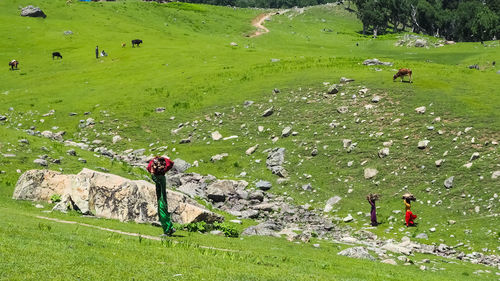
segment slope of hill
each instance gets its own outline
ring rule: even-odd
[[[395,47],[401,35],[388,35],[373,39],[359,35],[361,24],[340,6],[331,5],[283,11],[264,23],[270,32],[254,38],[245,37],[255,31],[251,25],[252,19],[267,11],[175,3],[165,5],[135,1],[96,3],[41,1],[37,3],[47,15],[46,19],[20,17],[18,7],[30,4],[26,1],[7,0],[0,3],[1,33],[4,39],[1,57],[5,61],[20,60],[19,71],[2,71],[0,83],[0,115],[7,119],[0,122],[0,178],[1,254],[8,262],[0,264],[5,279],[24,279],[23,271],[8,267],[21,260],[31,279],[39,275],[63,279],[73,273],[59,269],[69,262],[87,269],[101,262],[95,274],[103,274],[108,266],[120,262],[125,270],[137,251],[158,262],[140,262],[141,267],[154,269],[150,274],[181,274],[178,278],[287,279],[281,272],[287,272],[292,279],[303,279],[315,273],[318,279],[400,279],[410,271],[419,279],[468,279],[473,271],[487,269],[481,276],[494,279],[492,269],[465,263],[447,264],[432,256],[433,274],[421,271],[418,267],[393,267],[367,261],[350,260],[335,255],[344,246],[321,240],[319,250],[308,244],[294,244],[274,238],[227,239],[198,234],[180,238],[181,245],[149,242],[44,222],[33,217],[41,212],[26,202],[13,202],[10,198],[20,171],[41,167],[32,162],[42,154],[54,159],[63,157],[60,165],[51,163],[47,168],[72,173],[84,167],[105,169],[130,178],[142,178],[146,174],[142,170],[89,151],[77,150],[86,163],[67,156],[64,144],[36,136],[28,136],[27,131],[65,131],[63,139],[86,143],[92,147],[103,146],[116,152],[145,147],[147,154],[164,154],[199,164],[187,171],[249,181],[251,189],[257,180],[269,180],[273,186],[269,192],[290,197],[295,204],[322,211],[328,198],[338,195],[342,198],[327,215],[335,222],[349,230],[367,229],[369,205],[363,197],[372,191],[382,194],[378,212],[382,224],[370,231],[386,239],[414,238],[423,232],[428,235],[427,244],[464,245],[460,251],[498,255],[499,184],[493,173],[500,170],[498,151],[500,117],[499,76],[492,63],[500,56],[499,42],[486,42],[486,46],[470,43],[425,48]],[[281,181],[266,168],[267,149],[285,147],[285,168],[290,176]],[[147,234],[157,233],[153,227],[51,213],[52,217],[67,218]],[[412,191],[419,200],[413,205],[420,224],[414,228],[403,227],[401,193]],[[401,67],[412,68],[414,83],[392,82],[392,75]],[[42,259],[45,253],[56,261],[46,268],[31,267],[28,258]],[[197,244],[240,250],[237,254],[224,254],[198,249]],[[394,66],[365,66],[362,61],[372,58],[392,62]],[[116,274],[111,278],[140,278],[143,270],[135,266],[131,275]],[[215,141],[210,136],[215,131],[238,138]],[[93,52],[96,45],[108,53],[108,57],[96,59]],[[364,179],[365,168],[376,168],[379,172],[374,178]],[[214,163],[210,161],[212,155],[228,152],[228,157]],[[140,47],[132,48],[129,42],[137,37],[145,41]],[[288,126],[297,133],[284,138],[281,131]],[[244,151],[257,143],[260,148],[248,157]],[[337,94],[326,94],[331,84],[339,84]],[[175,261],[171,269],[165,272],[162,260]],[[78,263],[76,257],[87,255],[94,261]],[[52,51],[61,51],[63,60],[51,59]],[[262,118],[263,111],[273,105],[275,113]],[[196,269],[191,271],[182,264],[190,258]],[[453,176],[453,188],[444,188],[444,181]],[[341,220],[349,214],[355,219],[347,224]],[[414,108],[426,106],[425,114],[418,114]],[[347,139],[356,144],[349,149],[343,145]],[[423,148],[416,147],[421,140],[431,141]],[[356,80],[340,84],[341,76]],[[67,262],[61,256],[74,250]],[[378,155],[383,148],[388,148],[388,155]],[[481,70],[466,67],[478,63]],[[96,123],[87,127],[89,117]],[[473,153],[479,153],[479,158],[471,160]],[[415,261],[430,257],[417,255]],[[112,142],[118,134],[122,141]],[[86,280],[100,277],[80,276]],[[444,160],[438,168],[435,161]],[[312,190],[303,189],[309,183]],[[244,106],[249,99],[253,104]]]

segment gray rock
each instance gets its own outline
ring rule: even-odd
[[[312,190],[312,186],[309,182],[308,184],[302,185],[302,189],[305,191],[310,191]]]
[[[228,156],[230,155],[227,153],[221,153],[223,154],[218,154],[211,157],[211,162],[214,162],[219,161]]]
[[[334,84],[330,86],[327,92],[329,94],[335,94],[339,92],[337,84]]]
[[[257,149],[259,146],[259,144],[257,144],[247,149],[245,152],[246,155],[250,155],[254,153]]]
[[[346,256],[349,257],[353,258],[362,259],[375,260],[375,258],[371,255],[369,253],[367,249],[363,247],[359,246],[361,247],[356,247],[348,248],[344,250],[339,252],[338,255]]]
[[[378,174],[378,170],[373,168],[365,168],[364,171],[364,175],[365,179],[370,179],[374,177]]]
[[[393,259],[385,259],[380,262],[383,263],[394,265],[397,265],[397,262]]]
[[[378,103],[380,101],[381,97],[379,96],[374,96],[371,101],[374,103]]]
[[[159,107],[155,109],[155,112],[160,113],[164,112],[166,109],[165,107]]]
[[[385,147],[387,148],[384,148],[380,150],[379,149],[378,155],[380,158],[384,158],[388,156],[390,151],[389,152],[389,148]]]
[[[28,6],[23,8],[22,7],[21,14],[19,15],[26,17],[39,17],[46,18],[46,14],[38,7],[35,7],[31,5]]]
[[[345,149],[349,147],[352,143],[352,140],[348,139],[343,139],[343,148]]]
[[[337,112],[341,114],[344,114],[348,112],[348,107],[346,106],[341,106],[337,108]]]
[[[423,141],[419,141],[417,147],[420,149],[425,149],[428,145],[431,142],[428,140],[421,140]]]
[[[33,163],[38,164],[42,166],[48,166],[48,162],[46,160],[42,159],[35,159],[33,162]]]
[[[427,40],[420,38],[416,40],[415,41],[414,46],[417,47],[427,47],[428,43]]]
[[[17,141],[20,143],[23,144],[29,144],[29,141],[26,139],[21,139]]]
[[[172,170],[179,173],[183,173],[192,166],[191,165],[191,164],[183,160],[183,159],[178,158],[173,161],[174,163]]]
[[[256,210],[246,210],[241,212],[241,217],[247,219],[257,218],[259,214],[260,213]]]
[[[243,105],[246,107],[252,106],[251,105],[255,102],[253,101],[248,100],[246,101],[245,101]]]
[[[282,137],[286,137],[290,136],[290,135],[292,131],[292,127],[289,126],[285,127],[282,131]]]
[[[311,156],[317,156],[318,154],[318,150],[319,149],[315,148],[311,151]]]
[[[78,161],[82,163],[87,163],[87,161],[86,160],[82,158],[78,158]]]
[[[328,199],[325,204],[324,211],[325,212],[330,212],[333,208],[334,205],[338,203],[341,199],[341,197],[337,196],[335,196]]]
[[[64,35],[73,35],[73,32],[70,30],[66,30],[68,31],[64,31]],[[70,115],[71,116],[74,116],[72,115],[71,114],[70,112]],[[76,115],[76,114],[77,113],[73,114]]]
[[[375,59],[368,59],[363,62],[363,65],[373,66],[374,65],[383,65],[390,66],[393,64],[390,62],[384,62],[377,60],[379,59],[373,58]]]
[[[71,149],[67,151],[67,154],[71,156],[77,156],[77,154],[75,150],[73,149]]]
[[[179,144],[184,144],[191,143],[191,139],[189,136],[188,138],[182,139],[179,141]]]
[[[424,106],[419,107],[415,108],[415,111],[419,114],[424,114],[426,111],[426,107]]]
[[[444,159],[438,159],[440,160],[436,160],[435,163],[436,167],[440,167],[445,161]]]
[[[215,131],[211,133],[211,136],[214,141],[218,141],[218,140],[222,139],[223,136],[217,131]]]
[[[249,199],[254,200],[263,201],[264,197],[264,195],[263,191],[259,190],[256,191],[249,194]]]
[[[6,121],[7,119],[7,117],[2,115],[0,115],[0,121]]]
[[[496,171],[495,170],[492,174],[491,179],[496,179],[500,178],[500,170]]]
[[[255,226],[251,226],[246,229],[242,232],[241,236],[274,236],[279,237],[279,236],[276,232],[280,230],[280,229],[275,223],[271,222],[264,222]]]
[[[209,232],[211,235],[222,236],[224,236],[224,232],[220,230],[213,230]]]
[[[424,233],[420,233],[414,237],[417,239],[428,239],[428,235]]]
[[[340,83],[346,83],[351,82],[356,80],[344,77],[341,77],[340,79]]]
[[[343,218],[344,223],[345,222],[349,222],[353,221],[353,218],[351,214],[348,214],[347,216]]]
[[[273,106],[269,108],[263,112],[262,117],[266,117],[271,116],[274,112],[274,106]]]
[[[256,187],[264,191],[266,191],[270,189],[271,189],[272,185],[271,183],[267,181],[260,180],[256,183]]]
[[[454,176],[452,176],[448,178],[444,181],[444,185],[446,189],[447,188],[448,189],[453,187]]]
[[[474,152],[471,157],[469,161],[470,162],[475,160],[479,158],[480,158],[480,154],[478,152]]]

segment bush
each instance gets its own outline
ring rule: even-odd
[[[199,222],[187,224],[182,227],[184,229],[190,232],[197,232],[204,233],[213,230],[219,230],[223,232],[226,237],[235,237],[233,238],[239,237],[239,233],[237,229],[230,225],[225,223],[215,222],[213,224],[209,224],[205,222],[201,221],[203,222]]]
[[[60,202],[62,199],[61,195],[57,194],[53,194],[50,198],[51,202],[54,203]]]

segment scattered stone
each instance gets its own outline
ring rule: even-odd
[[[356,80],[344,77],[341,77],[340,79],[340,83],[346,83],[351,82]]]
[[[428,239],[428,235],[424,233],[420,233],[414,237],[417,239]]]
[[[222,139],[223,136],[217,131],[215,131],[211,133],[211,136],[214,141],[218,141],[218,140]]]
[[[46,18],[46,14],[38,7],[34,7],[33,5],[29,5],[29,6],[22,8],[21,13],[20,15],[24,17],[39,17]]]
[[[457,222],[454,220],[448,220],[448,224],[451,225],[453,225]]]
[[[238,138],[238,136],[237,135],[234,135],[230,136],[223,138],[223,140],[229,140]]]
[[[480,154],[478,152],[474,152],[471,157],[469,161],[470,162],[471,162],[479,158],[480,158]]]
[[[67,30],[66,32],[65,30],[63,34],[66,35],[73,35],[73,32],[71,30]]]
[[[348,112],[348,107],[346,106],[341,106],[337,108],[337,112],[341,114],[344,114]]]
[[[257,149],[259,146],[259,144],[257,144],[249,148],[245,151],[246,155],[250,155],[254,153]]]
[[[496,171],[495,170],[492,174],[491,179],[496,179],[500,178],[500,170]]]
[[[67,154],[71,156],[77,156],[77,154],[75,150],[73,149],[71,149],[67,151]]]
[[[437,230],[435,229],[437,228],[433,227],[429,229],[430,232],[434,232]]]
[[[414,45],[416,47],[427,47],[428,43],[427,40],[420,38],[418,39],[416,39]]]
[[[82,158],[78,158],[78,161],[82,163],[87,163],[87,161],[86,160]]]
[[[392,63],[390,62],[384,62],[377,60],[379,59],[373,58],[375,59],[368,59],[363,62],[363,65],[373,66],[374,65],[381,65],[392,66]]]
[[[318,150],[319,149],[315,148],[311,151],[311,156],[317,156],[318,154]]]
[[[338,93],[339,92],[337,84],[334,84],[330,86],[327,92],[327,93],[331,95],[334,94]]]
[[[329,198],[326,202],[324,209],[324,212],[330,212],[333,208],[334,205],[338,203],[341,199],[342,198],[338,196],[334,196],[334,197]]]
[[[438,159],[440,160],[436,160],[435,163],[436,167],[441,167],[441,166],[445,161],[445,159]]]
[[[48,166],[48,162],[46,160],[42,159],[35,159],[33,162],[33,163],[38,164],[42,166]]]
[[[118,135],[114,136],[113,135],[112,142],[114,144],[115,144],[123,139],[122,138],[122,137]]]
[[[389,152],[389,148],[385,147],[387,148],[384,148],[380,150],[379,149],[378,155],[380,158],[384,158],[388,156],[390,151]]]
[[[219,161],[228,156],[230,155],[227,153],[221,153],[223,154],[218,154],[211,157],[211,162],[214,162]]]
[[[235,42],[231,42],[230,45],[236,47],[234,46],[238,46],[239,45]]]
[[[246,100],[248,101],[245,101],[243,105],[245,106],[243,107],[248,107],[252,105],[254,102],[255,101]]]
[[[179,144],[183,144],[190,143],[191,142],[191,138],[189,136],[188,138],[182,139],[179,141]]]
[[[416,146],[420,149],[424,149],[427,148],[427,147],[430,142],[429,140],[423,140],[418,142],[418,146]]]
[[[308,184],[302,185],[302,186],[301,188],[305,191],[310,191],[312,190],[312,186],[309,182]]]
[[[7,117],[2,115],[0,115],[0,121],[6,121],[7,119]]]
[[[269,108],[263,112],[262,117],[266,117],[271,116],[274,112],[274,106],[273,106]]]
[[[356,247],[348,248],[338,253],[338,255],[346,256],[349,257],[353,258],[362,259],[375,260],[375,258],[369,254],[368,250],[366,248],[359,246],[360,247]]]
[[[373,168],[365,168],[364,171],[364,175],[365,179],[370,179],[374,177],[378,174],[378,170]]]
[[[224,232],[220,230],[213,230],[209,232],[211,235],[222,236],[224,236]]]
[[[469,163],[471,162],[465,164],[462,166],[468,169],[470,169],[472,167],[473,163]]]
[[[292,128],[289,126],[285,127],[282,131],[282,137],[286,137],[290,136],[291,132],[292,132]]]
[[[271,189],[272,185],[271,183],[267,181],[260,180],[256,183],[256,187],[264,191],[266,191],[270,189]]]
[[[447,188],[448,189],[453,187],[454,176],[452,176],[448,178],[444,181],[444,185],[446,189]]]
[[[40,209],[44,208],[44,206],[40,204],[36,204],[35,207],[36,208]]]
[[[380,101],[381,97],[379,96],[374,96],[371,101],[374,103],[378,103]]]
[[[351,146],[352,140],[348,139],[343,139],[343,148],[345,149]]]
[[[179,158],[178,158],[173,161],[174,163],[172,170],[179,173],[183,173],[192,166],[191,165],[191,164],[184,160]]]
[[[160,113],[164,112],[166,109],[165,107],[159,107],[155,109],[155,112]]]
[[[383,263],[394,265],[397,265],[397,262],[393,259],[385,259],[380,262]]]
[[[351,214],[348,214],[347,216],[343,218],[344,223],[345,222],[349,222],[353,221],[353,218]]]
[[[424,114],[426,111],[426,107],[424,106],[419,107],[415,108],[415,111],[419,114]]]

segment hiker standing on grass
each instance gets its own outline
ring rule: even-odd
[[[372,226],[376,226],[380,223],[377,222],[376,212],[376,208],[375,203],[379,198],[378,194],[370,194],[366,197],[371,207],[371,213],[370,211],[371,217],[371,224]]]
[[[96,46],[95,51],[96,59],[100,58],[99,57],[99,51],[98,46]]]
[[[402,196],[404,197],[403,198],[406,210],[405,217],[405,222],[407,227],[410,226],[415,226],[414,219],[416,219],[418,217],[412,213],[411,208],[411,201],[416,201],[416,198],[411,194],[406,194]]]
[[[158,212],[159,220],[163,229],[164,234],[161,236],[171,236],[175,231],[170,216],[168,212],[168,208],[166,192],[166,180],[165,173],[172,168],[174,163],[170,159],[163,157],[157,156],[150,161],[147,167],[148,172],[151,174],[152,178],[155,183],[156,187],[156,191],[158,206]]]

